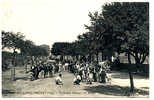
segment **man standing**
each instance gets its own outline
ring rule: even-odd
[[[101,72],[101,81],[102,83],[106,83],[106,73],[103,69]]]

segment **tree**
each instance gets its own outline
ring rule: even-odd
[[[137,65],[142,64],[147,56],[149,55],[149,4],[147,3],[129,3],[127,2],[123,3],[119,3],[115,2],[117,3],[112,3],[103,5],[102,7],[102,11],[99,15],[97,11],[93,14],[90,13],[89,15],[91,19],[91,24],[90,26],[86,26],[89,30],[90,32],[95,34],[94,36],[96,39],[101,41],[103,49],[104,48],[112,51],[116,51],[119,53],[124,52],[127,54],[128,54],[129,63],[131,64],[130,57],[130,55],[135,58],[136,64]],[[131,92],[132,92],[134,88],[133,77],[130,69],[129,71],[131,86]]]
[[[26,56],[31,56],[31,52],[33,47],[35,44],[30,40],[25,40],[24,42],[24,46],[23,46],[20,48],[21,52],[21,54],[28,55]]]
[[[108,6],[107,4],[104,8],[104,13],[103,13],[106,18],[107,19],[113,22],[111,23],[113,28],[112,29],[115,34],[116,32],[116,38],[120,38],[123,42],[123,44],[121,44],[122,51],[128,54],[128,60],[131,64],[130,55],[134,57],[136,62],[136,65],[142,64],[145,60],[146,56],[150,55],[149,54],[149,4],[147,3],[115,3]],[[129,70],[130,79],[131,85],[131,92],[133,92],[134,88],[133,77],[131,71]],[[116,12],[115,10],[116,8]],[[111,13],[112,12],[114,13]],[[119,33],[121,34],[118,34]]]
[[[15,34],[16,33],[10,32],[8,32],[2,31],[2,49],[6,48],[10,49],[14,49],[13,50],[12,56],[13,54],[12,62],[14,67],[12,67],[12,72],[11,74],[12,80],[15,80],[15,61],[17,54],[17,50],[21,52],[20,53],[22,56],[22,58],[26,58],[22,60],[25,61],[30,55],[32,62],[33,65],[34,63],[34,59],[39,57],[42,56],[49,56],[49,51],[50,49],[48,45],[43,45],[39,46],[35,45],[32,41],[23,39],[26,37],[21,33],[19,32]],[[26,65],[26,69],[27,71],[27,67]],[[25,62],[24,63],[25,65]]]
[[[34,50],[32,50],[35,45],[31,40],[25,40],[23,45],[25,45],[20,48],[21,54],[23,57],[23,59],[25,67],[25,71],[27,72],[27,64],[29,61],[30,59],[32,62],[32,66],[33,64],[34,63],[32,59],[33,54],[32,51]]]
[[[70,47],[70,43],[66,42],[57,42],[53,44],[51,51],[52,54],[56,56],[61,55],[62,59],[61,57],[61,60],[64,60],[64,56],[66,55],[70,55],[70,50],[68,50],[72,47]]]
[[[48,57],[50,53],[50,49],[49,45],[43,44],[39,46],[42,48],[44,48],[47,54]]]
[[[105,18],[109,21],[112,27],[111,30],[113,31],[112,34],[113,34],[112,37],[115,39],[113,40],[118,40],[123,42],[121,45],[122,52],[126,52],[127,54],[131,55],[135,58],[136,64],[142,64],[145,60],[146,56],[150,55],[149,54],[149,7],[148,3],[112,3],[114,4],[106,5],[104,6],[104,10],[103,14]],[[114,34],[115,34],[114,38],[113,36]]]
[[[2,31],[2,49],[6,48],[13,49],[13,53],[14,52],[18,49],[20,50],[21,47],[25,45],[22,44],[24,44],[24,40],[25,36],[23,34],[19,33],[19,32],[15,34],[16,33],[10,32],[8,32]]]
[[[2,31],[2,50],[5,48],[10,46],[11,45],[11,41],[10,38],[12,34],[9,32]]]
[[[89,13],[90,21],[91,21],[91,25],[87,26],[89,25],[85,25],[85,28],[88,29],[89,33],[90,33],[89,36],[91,39],[90,38],[91,42],[91,47],[93,51],[94,51],[96,55],[100,52],[102,53],[102,60],[104,57],[104,55],[106,60],[106,56],[111,56],[113,51],[114,50],[119,47],[115,46],[117,47],[112,46],[117,42],[112,42],[114,41],[112,37],[112,33],[110,23],[109,24],[101,13],[99,14],[97,11],[95,12],[92,14],[93,13]]]
[[[22,34],[18,32],[19,33],[15,34],[12,32],[8,32],[2,31],[2,49],[6,48],[13,49],[13,57],[12,62],[14,67],[12,67],[11,74],[12,80],[15,80],[15,68],[16,64],[15,66],[15,61],[17,53],[16,49],[17,50],[18,49],[19,51],[21,47],[25,45],[23,45],[24,43],[24,35],[22,35]]]

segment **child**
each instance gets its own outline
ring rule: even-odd
[[[112,78],[111,73],[106,73],[106,81],[110,83],[111,83],[111,76]]]
[[[92,84],[93,78],[93,74],[92,73],[88,73],[87,85],[88,84]]]

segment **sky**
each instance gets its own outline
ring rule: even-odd
[[[88,15],[89,12],[100,11],[101,11],[101,7],[106,1],[110,2],[114,0],[1,0],[0,2],[1,10],[2,10],[0,23],[1,25],[1,30],[7,31],[11,31],[15,33],[19,32],[23,33],[26,37],[26,39],[32,40],[36,45],[46,44],[50,46],[55,42],[71,42],[77,40],[77,36],[80,34],[84,33],[86,31],[84,25],[84,24],[89,25],[90,23],[90,19]],[[116,0],[114,1],[118,1],[120,0]],[[127,0],[122,0],[125,1]],[[135,0],[130,0],[133,1]]]
[[[100,0],[49,0],[23,0],[2,0],[1,2],[2,12],[1,29],[5,31],[19,32],[23,33],[26,37],[26,39],[29,39],[36,43],[37,45],[46,44],[51,46],[54,42],[71,42],[78,39],[76,37],[86,31],[84,27],[84,24],[88,24],[90,23],[88,15],[89,12],[100,11],[101,7],[104,3],[104,1]]]

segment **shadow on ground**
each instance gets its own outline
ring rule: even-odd
[[[17,77],[16,76],[15,81],[20,80],[25,80],[25,81],[30,79],[27,77]]]
[[[123,72],[119,73],[121,72],[117,73],[118,72],[114,73],[113,72],[112,78],[113,78],[117,79],[115,78],[120,79],[118,78],[123,79],[129,79],[129,74],[127,72]],[[149,79],[148,75],[140,74],[142,73],[137,73],[133,72],[133,77],[136,79]]]
[[[120,96],[129,96],[130,94],[129,93],[129,89],[131,88],[127,87],[123,87],[116,85],[101,85],[97,86],[93,86],[89,87],[91,86],[86,86],[85,89],[88,93],[98,93],[107,95]],[[137,93],[139,95],[149,95],[149,93],[150,92],[139,89],[135,89],[134,91],[135,95]]]
[[[2,94],[14,94],[15,92],[11,90],[2,90]]]

